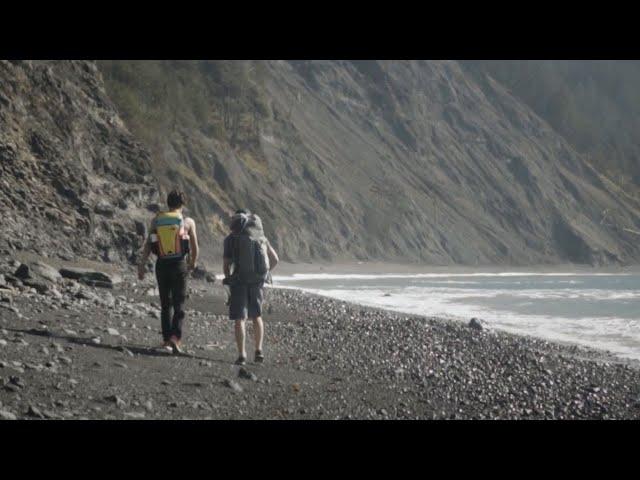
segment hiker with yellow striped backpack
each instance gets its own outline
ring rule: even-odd
[[[152,221],[138,267],[138,278],[143,281],[146,271],[146,265],[149,255],[153,252],[157,257],[155,269],[161,304],[161,318],[163,342],[160,348],[165,351],[176,354],[182,353],[182,337],[185,314],[184,305],[186,298],[188,273],[195,268],[198,252],[198,245],[195,221],[191,218],[183,216],[183,208],[186,202],[184,193],[178,190],[173,190],[168,195],[167,199],[168,211],[159,212]]]

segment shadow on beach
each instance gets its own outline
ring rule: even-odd
[[[62,335],[46,330],[39,330],[34,328],[28,329],[14,329],[8,328],[7,331],[17,332],[30,335],[60,340],[64,340],[70,343],[100,349],[113,351],[126,354],[128,351],[135,355],[141,355],[153,357],[180,357],[219,363],[224,364],[229,363],[223,361],[186,352],[177,355],[162,351],[154,347],[132,344],[113,345],[104,343],[94,343],[91,338],[83,337],[77,337],[69,335]]]

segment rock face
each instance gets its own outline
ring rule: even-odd
[[[144,207],[157,197],[148,153],[127,130],[105,92],[100,73],[92,61],[0,61],[0,214],[3,219],[3,227],[0,231],[0,243],[14,250],[28,250],[69,259],[75,256],[108,261],[128,260],[139,247],[140,238],[136,234],[134,218],[147,220],[149,214]]]
[[[181,116],[180,128],[154,127],[132,114],[126,118],[132,129],[152,132],[147,141],[155,146],[157,161],[168,167],[158,180],[165,187],[178,182],[193,200],[190,206],[196,218],[211,219],[201,231],[205,251],[214,244],[219,250],[224,233],[224,214],[242,206],[262,214],[267,235],[284,259],[411,259],[436,264],[528,264],[570,262],[596,264],[635,262],[640,259],[640,244],[625,228],[640,229],[639,203],[617,192],[553,129],[490,77],[474,77],[453,61],[270,61],[260,62],[159,62],[155,64],[128,62],[100,64],[122,112],[130,109],[120,94],[123,89],[144,105],[146,89],[113,73],[119,67],[153,82],[154,76],[165,79],[179,71],[194,95],[176,104]],[[188,104],[195,99],[217,107],[203,112]],[[200,85],[208,85],[216,94],[206,97]],[[233,66],[235,77],[223,76]],[[169,83],[166,88],[180,92]]]
[[[628,229],[640,231],[640,205],[600,176],[561,136],[492,78],[471,76],[454,61],[105,62],[98,66],[90,61],[0,61],[0,214],[3,218],[0,243],[12,250],[27,250],[67,259],[81,257],[109,262],[134,262],[151,215],[162,205],[164,193],[176,184],[189,196],[188,213],[198,221],[203,257],[218,263],[229,212],[243,206],[263,216],[266,234],[284,260],[348,260],[359,259],[408,260],[437,264],[531,264],[569,262],[592,264],[629,263],[640,261],[640,243]],[[161,87],[157,95],[148,94],[155,81]]]

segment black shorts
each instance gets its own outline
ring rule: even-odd
[[[236,285],[230,286],[230,293],[229,316],[231,320],[240,320],[248,318],[255,318],[261,316],[263,297],[263,283],[254,285]]]

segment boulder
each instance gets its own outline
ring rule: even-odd
[[[21,263],[13,275],[22,281],[27,280],[37,280],[55,283],[61,280],[61,276],[60,273],[50,266],[41,262],[34,262],[27,264]]]
[[[484,330],[485,328],[484,324],[486,324],[486,322],[485,321],[474,317],[470,321],[468,325],[471,328],[480,331]]]
[[[79,281],[90,286],[106,288],[113,288],[113,285],[121,282],[122,280],[120,276],[115,274],[109,274],[102,272],[89,269],[65,267],[59,271],[62,277]]]

